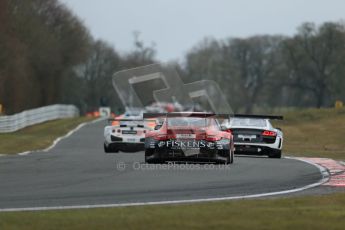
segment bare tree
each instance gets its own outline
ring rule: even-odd
[[[280,58],[279,55],[279,48],[283,38],[279,36],[256,36],[246,39],[234,39],[229,42],[232,57],[231,61],[234,62],[238,75],[237,82],[235,82],[242,92],[245,113],[251,113],[254,106],[258,103],[262,105],[265,100],[261,100],[265,94],[262,94],[269,85],[272,84],[276,75],[276,70],[279,65]]]
[[[285,42],[285,52],[286,62],[289,68],[289,78],[288,85],[294,88],[298,88],[306,92],[310,92],[315,100],[315,106],[319,108],[325,105],[326,100],[334,91],[335,86],[340,78],[343,71],[340,71],[340,67],[344,65],[345,32],[344,27],[341,23],[326,23],[317,28],[314,23],[304,23],[299,29],[297,35]]]
[[[155,62],[155,56],[156,52],[155,47],[155,43],[153,43],[149,46],[146,45],[144,41],[140,39],[140,33],[139,31],[135,31],[133,32],[134,42],[134,50],[128,53],[122,57],[122,62],[121,66],[124,68],[132,68],[145,65],[151,64]]]
[[[115,72],[119,70],[120,60],[119,56],[110,45],[102,41],[97,41],[93,44],[89,58],[85,63],[81,65],[76,68],[77,76],[82,79],[83,85],[82,89],[83,91],[81,97],[80,95],[81,104],[87,105],[88,109],[100,107],[100,101],[114,107],[119,103],[114,90],[112,86],[112,76]]]
[[[88,45],[90,44],[90,36],[83,24],[65,7],[56,0],[1,0],[1,29],[0,41],[1,39],[1,53],[0,58],[6,61],[0,63],[0,72],[2,83],[2,87],[0,93],[3,99],[6,108],[9,113],[17,112],[26,109],[59,102],[59,98],[64,91],[60,88],[66,76],[74,66],[82,62],[87,56]]]

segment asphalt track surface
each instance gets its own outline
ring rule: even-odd
[[[319,169],[312,165],[292,159],[272,159],[260,157],[235,157],[235,163],[229,167],[219,168],[215,165],[178,165],[173,167],[165,165],[144,165],[144,152],[130,153],[108,154],[103,153],[103,129],[105,121],[87,125],[69,137],[63,140],[55,147],[47,153],[36,153],[25,156],[10,156],[0,157],[0,209],[67,206],[115,204],[180,200],[214,198],[249,195],[275,192],[294,189],[315,183],[322,179]]]

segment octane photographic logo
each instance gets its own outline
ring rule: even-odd
[[[172,171],[177,170],[175,171],[184,170],[189,171],[200,170],[198,171],[207,170],[224,170],[224,172],[231,172],[230,169],[231,169],[229,165],[223,164],[197,164],[181,163],[169,162],[166,164],[148,164],[139,162],[125,163],[127,162],[118,161],[120,162],[116,162],[116,169],[121,172],[128,171],[155,171],[160,170],[162,171],[167,170]]]
[[[112,83],[124,106],[129,109],[132,108],[140,108],[144,109],[148,104],[153,103],[164,104],[169,103],[182,106],[184,112],[195,111],[199,105],[207,108],[202,111],[212,112],[216,114],[234,114],[225,96],[217,83],[211,80],[201,80],[185,84],[179,76],[176,70],[171,65],[157,64],[150,65],[117,72],[113,76]]]

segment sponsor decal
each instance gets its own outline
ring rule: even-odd
[[[217,144],[217,149],[222,150],[223,149],[223,145],[221,145]]]
[[[165,146],[165,142],[164,141],[161,141],[158,143],[158,147],[162,148],[161,147]]]
[[[166,146],[167,148],[176,149],[194,149],[205,148],[206,146],[206,145],[205,141],[187,140],[169,140],[171,141],[166,141]]]
[[[208,144],[207,142],[207,147],[211,149],[213,149],[215,146],[215,144],[211,142],[209,142]]]
[[[229,145],[230,141],[229,139],[223,139],[221,140],[216,142],[217,149],[221,150],[224,149],[224,145]]]
[[[225,144],[229,144],[229,141],[209,142],[208,142],[204,140],[170,140],[166,141],[159,141],[157,144],[158,148],[164,148],[162,147],[173,149],[198,149],[202,148],[215,149],[223,149],[223,145]],[[155,144],[151,143],[150,142],[150,147]]]

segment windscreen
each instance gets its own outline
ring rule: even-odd
[[[265,127],[266,125],[266,121],[265,119],[261,119],[245,118],[233,118],[231,122],[231,125],[234,126],[248,126],[261,127]]]
[[[210,128],[217,128],[218,126],[214,118],[191,117],[190,117],[171,117],[167,119],[167,124],[168,128],[195,128],[199,129]]]

